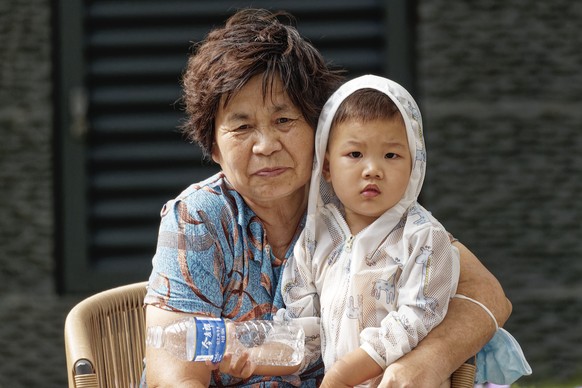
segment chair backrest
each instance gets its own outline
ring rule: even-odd
[[[64,331],[69,387],[81,388],[96,387],[138,387],[143,369],[143,360],[145,352],[145,312],[143,305],[147,282],[140,282],[119,287],[104,291],[84,299],[71,309],[67,316]]]
[[[475,379],[476,371],[476,356],[475,356],[468,360],[462,365],[452,374],[451,379],[451,388],[473,388]]]

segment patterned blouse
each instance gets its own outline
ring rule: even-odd
[[[304,225],[303,220],[283,261],[273,256],[261,221],[228,182],[221,172],[202,182],[191,185],[176,198],[165,204],[161,212],[161,221],[156,252],[152,262],[153,266],[144,303],[167,310],[227,318],[236,321],[254,319],[272,319],[272,315],[283,306],[279,284],[282,264],[292,252],[297,238]],[[244,381],[221,373],[217,370],[213,371],[211,386],[282,387],[301,386],[305,387],[316,386],[316,379],[322,375],[321,361],[302,375],[302,384],[297,376],[268,377],[254,376]]]

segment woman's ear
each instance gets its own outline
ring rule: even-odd
[[[212,160],[216,163],[220,165],[221,161],[221,158],[220,151],[215,141],[212,143],[211,156]]]
[[[331,182],[331,178],[329,160],[329,153],[327,152],[326,151],[324,161],[323,163],[322,174],[326,182]]]

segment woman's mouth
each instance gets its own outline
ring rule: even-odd
[[[271,168],[265,168],[258,170],[254,173],[254,175],[262,177],[272,177],[280,175],[284,173],[287,169],[288,168],[282,167],[275,167]]]

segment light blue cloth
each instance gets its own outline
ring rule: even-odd
[[[530,375],[532,372],[531,368],[527,361],[519,344],[511,334],[500,327],[494,336],[481,350],[477,355],[476,366],[477,367],[475,381],[479,383],[489,382],[497,384],[507,385],[511,384],[524,375]]]

